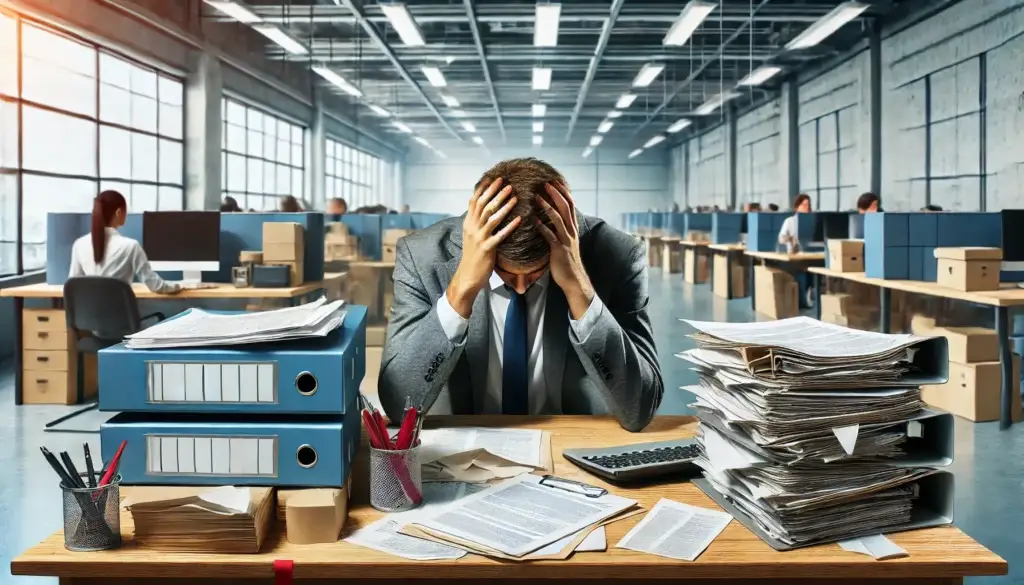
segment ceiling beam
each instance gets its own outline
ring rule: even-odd
[[[654,121],[656,117],[664,111],[677,95],[685,89],[712,63],[720,58],[731,43],[743,33],[746,28],[752,24],[756,14],[771,0],[761,0],[750,12],[748,20],[740,26],[722,43],[715,55],[707,59],[684,80],[678,84],[659,106],[634,130],[632,137],[634,138]]]
[[[507,141],[502,115],[493,83],[485,50],[477,23],[474,2],[473,0],[464,0],[464,4],[469,24],[480,61],[481,66],[493,106],[501,136],[503,142]]]
[[[414,90],[421,98],[424,103],[446,129],[460,142],[465,141],[452,127],[415,80],[411,76],[387,42],[383,38],[372,23],[366,19],[361,9],[354,4],[352,0],[333,0],[336,4],[345,6],[357,20],[365,32],[378,47],[387,57],[397,72]]]
[[[696,61],[712,58],[722,61],[737,61],[762,60],[774,56],[778,53],[767,46],[757,49],[752,53],[748,50],[739,50],[728,53],[707,50],[683,53],[665,52],[661,45],[649,52],[644,52],[642,46],[627,49],[608,49],[602,57],[602,63],[644,63],[652,61],[666,63]],[[560,48],[560,53],[550,54],[518,45],[492,45],[485,57],[487,62],[492,63],[534,62],[542,60],[546,63],[566,63],[575,68],[580,61],[590,61],[593,57],[593,51],[586,52],[572,48]],[[361,54],[359,45],[355,43],[333,43],[325,39],[312,39],[310,55],[289,55],[284,50],[274,46],[269,47],[268,54],[278,59],[306,61],[310,59],[330,62],[381,61],[390,59],[386,54],[380,56]],[[392,52],[403,59],[414,59],[418,62],[438,61],[447,57],[456,57],[453,67],[476,56],[477,51],[473,47],[446,45],[431,45],[423,47],[410,48]],[[815,56],[821,56],[820,50]]]
[[[590,86],[594,79],[600,62],[607,47],[620,12],[625,0],[612,0],[607,19],[604,24],[584,79],[579,91],[565,140],[567,144],[571,139],[579,113],[585,102]]]

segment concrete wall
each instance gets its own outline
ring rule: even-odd
[[[668,210],[672,203],[669,162],[665,151],[656,149],[630,160],[627,150],[601,147],[587,158],[582,158],[580,148],[495,149],[489,152],[479,148],[445,151],[446,160],[425,149],[416,149],[407,154],[402,178],[404,201],[414,211],[448,213],[454,215],[463,214],[475,183],[484,172],[497,161],[512,157],[535,156],[547,161],[563,173],[570,185],[578,208],[584,213],[601,217],[617,227],[621,227],[621,213],[650,209]]]
[[[691,206],[702,205],[718,205],[724,210],[729,204],[728,169],[726,151],[726,133],[723,125],[704,134],[689,142],[690,171],[687,191],[688,195],[687,203]]]
[[[781,165],[782,160],[780,152],[782,148],[780,106],[779,100],[774,100],[738,118],[737,123],[737,170],[736,174],[737,186],[737,208],[741,208],[744,203],[752,202],[764,204],[773,203],[783,205],[787,199],[782,188],[786,171]]]

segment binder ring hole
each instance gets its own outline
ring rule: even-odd
[[[299,447],[296,452],[296,459],[299,466],[303,468],[313,468],[317,462],[317,452],[311,445],[306,444]]]
[[[304,396],[308,396],[313,394],[317,391],[318,385],[318,381],[315,375],[307,371],[306,372],[302,372],[296,376],[295,383],[296,388],[299,393]]]

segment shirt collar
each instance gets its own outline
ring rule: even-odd
[[[499,290],[505,286],[505,281],[495,272],[493,270],[489,280],[489,286],[491,291]],[[534,286],[538,286],[543,289],[547,288],[550,281],[550,270],[546,269],[543,274],[534,284]]]

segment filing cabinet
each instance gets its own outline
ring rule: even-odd
[[[23,314],[22,343],[23,386],[23,400],[25,404],[74,404],[77,400],[78,368],[85,367],[83,378],[85,398],[96,396],[95,356],[87,356],[82,365],[78,362],[73,333],[67,328],[65,313],[62,309],[24,309]]]

